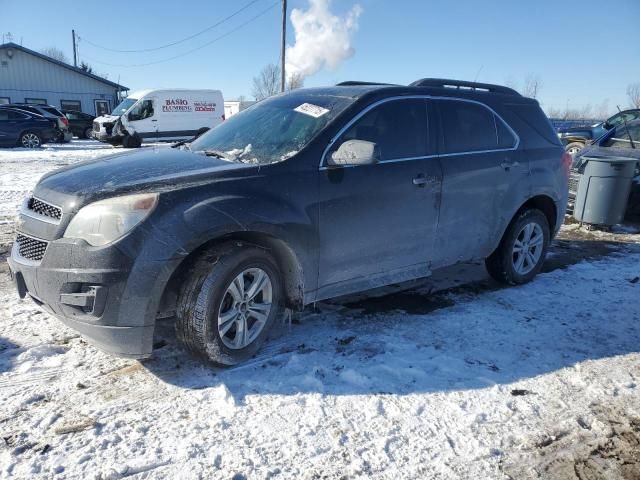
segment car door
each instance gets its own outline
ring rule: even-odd
[[[7,145],[15,145],[21,132],[26,129],[27,124],[29,121],[29,116],[23,113],[7,109],[0,109],[0,143]]]
[[[416,277],[428,275],[431,252],[437,226],[442,175],[429,123],[428,104],[424,98],[407,97],[384,100],[365,109],[346,126],[327,150],[319,174],[319,299]],[[363,140],[375,143],[380,153],[380,163],[363,165],[329,166],[325,161],[344,141]]]
[[[437,267],[489,256],[496,244],[496,236],[506,215],[510,215],[519,197],[526,198],[529,187],[529,169],[527,161],[517,150],[517,136],[495,113],[482,103],[459,99],[441,99],[436,102],[439,120],[439,152],[443,171],[442,200],[439,225],[435,247],[438,257],[434,262]],[[517,195],[517,190],[524,190]]]
[[[158,133],[158,116],[156,110],[156,103],[154,98],[145,97],[144,99],[140,100],[132,110],[127,115],[129,123],[133,129],[140,137],[144,138],[155,137]]]

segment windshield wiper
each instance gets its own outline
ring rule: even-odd
[[[636,148],[632,137],[629,131],[628,126],[626,119],[626,118],[623,114],[622,117],[626,132],[630,142],[632,148],[634,149]],[[617,106],[619,112],[622,113],[622,112],[619,106]]]
[[[189,150],[191,150],[190,143],[189,141],[183,140],[184,141],[180,141],[172,145],[171,148],[178,148],[182,146],[184,146]]]
[[[203,150],[203,154],[207,156],[219,158],[227,161],[231,161],[231,159],[223,152],[219,150],[215,150],[211,149],[213,150]]]

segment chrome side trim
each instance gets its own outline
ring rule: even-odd
[[[516,140],[515,146],[510,148],[502,148],[479,151],[473,151],[431,155],[420,157],[411,157],[381,161],[380,163],[388,163],[421,159],[461,155],[477,154],[495,152],[514,151],[518,149],[520,142],[520,138],[507,122],[494,110],[489,106],[479,101],[457,97],[447,97],[427,95],[408,95],[404,96],[394,96],[379,100],[366,107],[355,116],[333,136],[324,150],[319,163],[319,170],[324,170],[333,168],[327,166],[325,160],[328,152],[334,144],[342,135],[349,128],[358,120],[374,108],[386,102],[406,99],[441,100],[459,101],[478,104],[490,111],[495,117],[501,121],[514,136]],[[361,165],[345,165],[337,168],[355,167]],[[496,139],[497,137],[497,124],[496,126]]]

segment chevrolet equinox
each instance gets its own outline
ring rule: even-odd
[[[332,87],[295,90],[257,103],[192,142],[165,149],[147,149],[79,163],[44,175],[21,209],[9,265],[20,297],[26,296],[106,352],[136,358],[151,355],[156,319],[174,316],[177,339],[187,350],[220,364],[231,365],[253,356],[285,309],[299,309],[312,302],[427,276],[437,268],[482,258],[492,278],[511,285],[527,283],[540,271],[550,242],[561,226],[567,198],[567,180],[571,161],[537,102],[503,86],[437,79],[421,79],[408,86],[347,82]]]

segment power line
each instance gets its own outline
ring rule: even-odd
[[[84,55],[85,58],[95,63],[101,64],[114,67],[142,67],[166,62],[180,58],[202,49],[218,41],[223,39],[239,30],[267,13],[280,3],[280,0],[279,0],[263,10],[258,14],[229,31],[198,47],[192,49],[181,54],[160,60],[139,64],[115,64],[103,62],[93,59]]]
[[[98,48],[109,51],[123,53],[134,53],[155,51],[177,45],[185,42],[203,34],[215,28],[231,19],[261,0],[252,0],[241,8],[233,13],[214,24],[194,34],[177,41],[162,45],[157,47],[141,49],[115,49],[97,44],[83,37],[77,36],[87,43]]]

